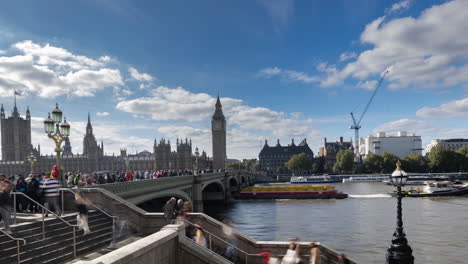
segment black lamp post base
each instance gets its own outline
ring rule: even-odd
[[[408,243],[404,233],[398,235],[395,231],[392,241],[392,245],[388,248],[386,256],[386,264],[414,264],[414,258],[412,254],[412,250]]]

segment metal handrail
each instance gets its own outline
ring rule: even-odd
[[[23,246],[25,246],[27,244],[25,239],[21,238],[16,238],[12,236],[8,233],[2,229],[0,229],[0,233],[1,232],[11,239],[15,241],[16,241],[17,247],[17,263],[20,264],[20,246],[19,242],[22,241],[23,241]]]
[[[107,216],[112,218],[112,225],[113,235],[115,235],[115,220],[116,218],[118,222],[119,221],[119,217],[118,216],[114,216],[109,214],[100,208],[95,205],[91,203],[90,205],[97,209],[97,210],[101,212]],[[59,191],[62,191],[62,196],[61,194],[62,202],[62,213],[63,211],[63,206],[64,202],[63,197],[63,191],[68,191],[76,195],[77,193],[70,189],[66,188],[59,188]]]
[[[212,243],[211,236],[212,236],[223,242],[228,245],[231,246],[237,250],[241,252],[246,256],[245,261],[246,264],[248,263],[248,256],[259,256],[256,254],[252,254],[245,251],[241,249],[219,237],[204,229],[203,230],[204,232],[210,235],[209,238],[209,249],[212,250]],[[187,220],[183,219],[174,219],[173,222],[176,221],[182,221],[187,223],[197,228],[201,228]]]
[[[43,239],[45,239],[45,223],[44,210],[51,214],[55,216],[63,222],[73,228],[73,248],[74,258],[76,258],[76,228],[79,225],[75,225],[71,224],[67,221],[61,217],[51,211],[42,205],[25,194],[21,192],[12,192],[10,193],[14,195],[14,206],[13,204],[14,210],[14,222],[16,225],[16,195],[18,194],[22,195],[37,205],[42,208],[42,222],[43,226],[42,227],[43,235]]]

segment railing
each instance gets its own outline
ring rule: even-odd
[[[26,240],[22,238],[16,238],[12,236],[4,230],[0,229],[0,233],[1,232],[11,239],[16,241],[17,247],[17,263],[20,264],[20,241],[23,241],[23,246],[27,245],[26,244]]]
[[[119,218],[118,216],[114,216],[109,214],[100,208],[93,204],[89,204],[93,207],[105,215],[111,218],[112,218],[112,229],[113,237],[115,234],[115,219],[119,220]],[[63,215],[64,209],[64,191],[67,191],[73,193],[75,196],[77,193],[70,189],[66,188],[60,188],[59,191],[61,191],[62,212]]]
[[[67,221],[58,215],[54,213],[42,205],[25,194],[20,192],[11,192],[12,195],[13,193],[14,201],[13,205],[14,211],[14,222],[16,225],[16,220],[17,216],[16,211],[16,197],[17,195],[21,195],[25,197],[37,205],[42,208],[42,227],[43,241],[45,238],[45,211],[46,211],[57,217],[57,219],[61,220],[63,222],[73,228],[73,250],[74,258],[76,258],[76,228],[79,225],[75,225],[71,224]]]
[[[209,250],[218,255],[221,257],[225,258],[224,256],[220,255],[213,250],[213,248],[212,244],[213,238],[217,239],[226,245],[231,247],[242,253],[245,257],[245,263],[248,264],[250,259],[251,260],[257,257],[257,259],[261,257],[258,253],[249,253],[239,248],[225,240],[211,233],[206,230],[201,228],[202,229],[204,233],[208,234],[208,242],[207,246]],[[319,263],[330,264],[340,264],[340,262],[338,261],[329,259],[328,257],[322,254],[319,255],[321,262]],[[171,221],[174,223],[179,222],[183,222],[188,224],[196,228],[200,228],[200,227],[193,223],[187,220],[183,219],[175,219]],[[301,254],[300,257],[305,257],[310,259],[311,255]],[[286,255],[275,255],[275,257],[283,258]],[[192,241],[192,239],[188,238],[186,239],[188,239]]]

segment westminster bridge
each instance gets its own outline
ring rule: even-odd
[[[254,181],[254,175],[246,172],[238,171],[233,172],[222,172],[208,173],[197,175],[189,175],[160,178],[129,182],[104,184],[98,186],[124,199],[133,204],[138,205],[149,212],[149,209],[160,209],[170,197],[174,197],[178,199],[182,199],[191,203],[195,212],[203,212],[203,202],[229,202],[232,198],[232,194],[240,191],[241,188],[251,185]]]

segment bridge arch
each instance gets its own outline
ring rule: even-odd
[[[213,181],[213,182],[207,183],[202,189],[202,199],[204,202],[213,201],[223,201],[224,203],[225,193],[225,189],[221,181]]]
[[[238,179],[235,177],[230,177],[229,180],[229,189],[231,192],[231,193],[235,192],[239,192],[241,187],[239,184]]]
[[[193,205],[192,199],[185,191],[178,190],[172,189],[174,190],[169,190],[151,193],[131,199],[130,201],[146,211],[151,212],[163,212],[163,208],[166,203],[171,197],[175,197],[177,200],[181,199],[188,202]]]

